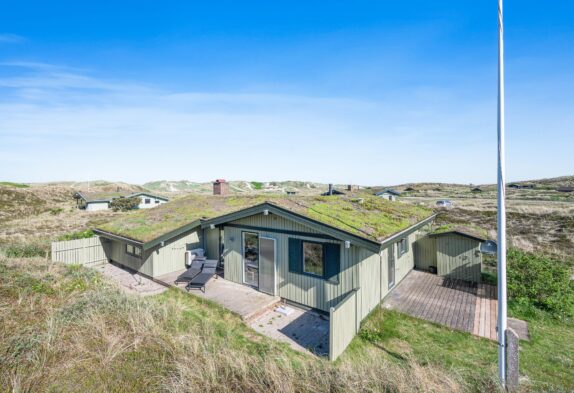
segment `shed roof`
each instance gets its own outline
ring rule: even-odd
[[[481,234],[482,230],[476,228],[460,227],[455,227],[446,226],[442,227],[439,227],[428,235],[434,237],[450,234],[456,234],[476,240],[481,242],[487,240],[486,236]]]
[[[246,196],[216,196],[190,195],[152,209],[141,210],[126,214],[96,228],[108,233],[146,243],[183,228],[191,228],[198,225],[203,221],[257,206],[266,203],[296,214],[316,222],[373,242],[381,242],[390,236],[432,216],[432,210],[419,206],[404,204],[397,204],[369,195],[362,194],[354,196],[350,195],[340,196],[316,196],[312,197],[256,195]]]

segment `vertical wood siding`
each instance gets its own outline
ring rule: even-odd
[[[100,239],[97,235],[90,238],[66,241],[52,242],[51,245],[51,252],[52,260],[68,264],[78,264],[86,266],[95,266],[108,262]]]
[[[413,244],[416,239],[416,232],[409,235],[407,241],[409,245],[408,248],[408,252],[399,257],[398,252],[398,247],[395,246],[396,258],[395,262],[396,272],[395,277],[396,285],[401,282],[404,277],[414,268],[414,259]]]
[[[359,266],[360,289],[357,293],[357,316],[360,322],[380,303],[381,297],[381,287],[380,283],[381,271],[381,258],[379,254],[373,253],[361,248],[359,256],[361,259]]]
[[[434,237],[430,237],[423,235],[417,239],[413,245],[415,262],[415,267],[420,270],[428,271],[430,266],[437,266],[437,255],[436,240]]]
[[[436,237],[437,249],[437,265],[438,275],[456,279],[477,282],[481,282],[481,273],[482,255],[479,250],[479,241],[455,234],[445,234]]]
[[[102,238],[104,248],[107,258],[132,270],[151,276],[153,275],[153,258],[149,252],[143,254],[143,258],[137,257],[126,253],[126,243],[120,241],[107,239]]]
[[[201,229],[197,229],[186,233],[175,238],[165,242],[164,246],[151,251],[151,255],[153,258],[153,271],[152,276],[155,277],[170,273],[185,268],[185,251],[188,250],[202,247],[202,233]]]
[[[358,330],[357,309],[357,291],[351,291],[336,306],[330,309],[330,316],[329,359],[332,361],[336,360],[344,351],[356,334]]]
[[[226,279],[239,283],[243,283],[242,242],[242,231],[255,232],[262,236],[276,239],[277,295],[288,300],[325,311],[329,311],[330,307],[336,305],[342,298],[359,284],[358,270],[357,263],[366,256],[365,250],[351,245],[350,249],[345,249],[343,243],[338,241],[259,230],[244,229],[233,227],[225,226],[225,248],[224,252],[225,264],[224,274]],[[313,240],[341,245],[341,269],[337,283],[335,283],[307,275],[288,272],[288,241],[289,237],[307,240]],[[297,223],[271,214],[267,216],[260,214],[232,222],[232,224],[301,232],[312,234],[322,234],[320,232]]]

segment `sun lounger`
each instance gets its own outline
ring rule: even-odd
[[[189,283],[191,280],[202,272],[203,265],[204,261],[200,260],[193,260],[190,268],[188,269],[179,276],[177,278],[174,282],[175,284],[182,283]]]
[[[201,273],[196,276],[187,284],[186,288],[189,292],[190,289],[199,289],[205,292],[205,286],[208,281],[215,275],[216,271],[216,267],[204,267],[201,272]]]

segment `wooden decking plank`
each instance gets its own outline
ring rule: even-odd
[[[496,292],[496,287],[492,286],[491,287],[491,327],[490,338],[494,340],[497,340],[496,328],[497,324],[497,312],[496,305],[497,307]]]

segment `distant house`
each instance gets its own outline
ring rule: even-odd
[[[570,192],[574,192],[574,187],[559,187],[555,190],[559,192],[564,192],[568,193]]]
[[[139,209],[151,208],[167,202],[170,199],[144,192],[128,193],[117,192],[113,193],[99,192],[90,193],[86,192],[76,192],[73,197],[76,199],[78,208],[88,211],[95,211],[106,210],[110,208],[110,204],[114,198],[124,198],[139,197],[140,199]]]
[[[384,199],[391,201],[396,201],[397,197],[401,195],[401,193],[395,190],[391,189],[387,189],[376,193],[375,195]]]
[[[408,187],[403,191],[407,192],[411,192],[416,191],[413,187]]]
[[[475,187],[471,189],[471,192],[476,193],[482,192],[483,190],[479,187]]]
[[[507,186],[508,188],[519,189],[534,189],[536,185],[532,184],[526,184],[512,183]]]
[[[328,189],[328,191],[321,194],[323,196],[344,195],[345,195],[345,193],[341,191],[334,189],[333,184],[329,184]]]

